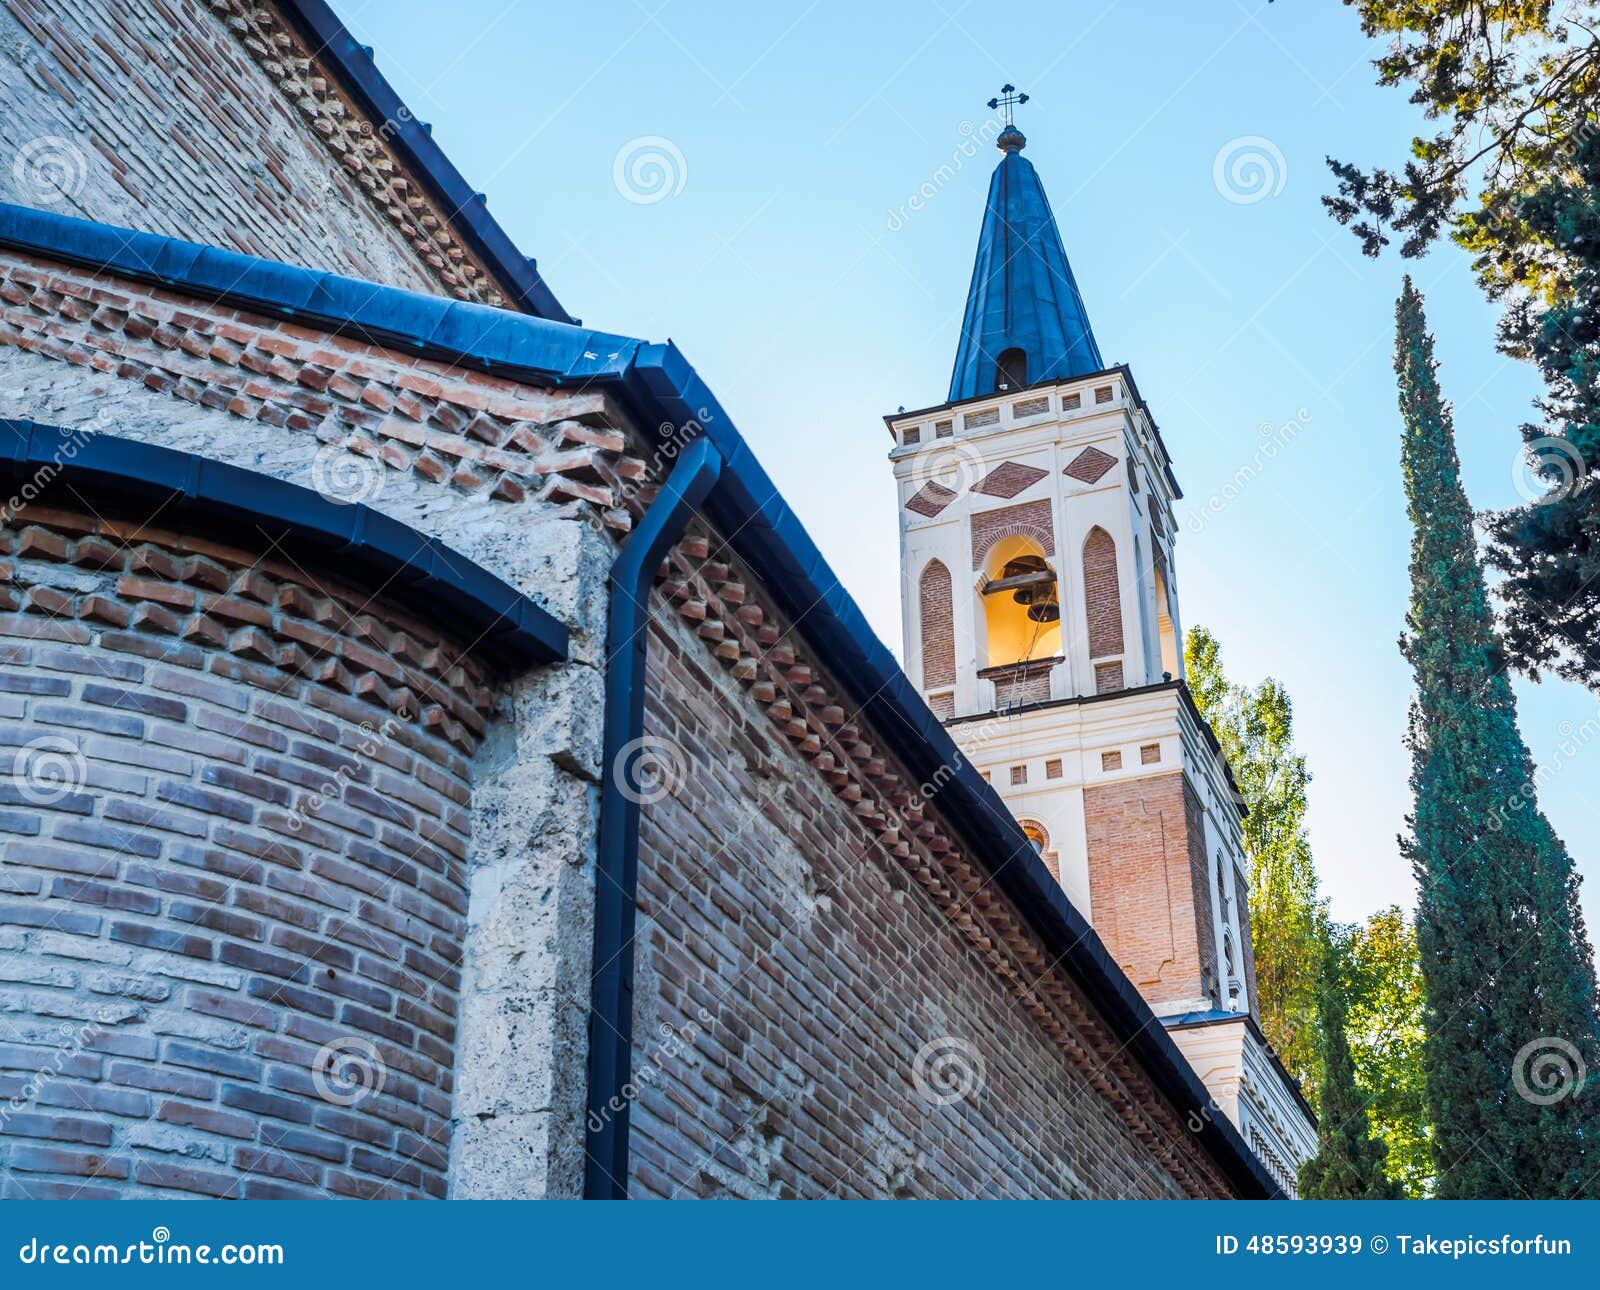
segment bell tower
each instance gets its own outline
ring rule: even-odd
[[[1126,365],[1105,363],[1043,187],[1010,113],[1027,99],[1008,85],[990,105],[1005,112],[948,396],[942,404],[887,416],[899,509],[906,670],[966,755],[1000,793],[1062,886],[1266,1163],[1289,1188],[1299,1161],[1316,1150],[1309,1110],[1261,1035],[1256,1010],[1241,806],[1220,747],[1183,685],[1173,509],[1181,494],[1158,426]]]

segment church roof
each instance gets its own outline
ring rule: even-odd
[[[1093,929],[1046,868],[995,789],[963,755],[835,574],[708,385],[672,342],[658,344],[539,317],[403,289],[0,202],[0,246],[337,333],[357,336],[422,358],[561,388],[606,389],[646,427],[658,427],[660,453],[685,449],[675,436],[691,427],[711,441],[725,464],[701,509],[769,591],[776,605],[858,705],[858,714],[917,782],[939,784],[939,809],[1040,938],[1046,957],[1073,978],[1115,1040],[1180,1114],[1198,1127],[1197,1138],[1243,1197],[1277,1198],[1283,1192],[1226,1116],[1213,1114],[1211,1095]]]
[[[996,392],[998,361],[1007,350],[1021,349],[1026,357],[1024,384],[1091,374],[1105,367],[1046,194],[1033,165],[1021,155],[1026,138],[1012,125],[996,141],[1005,154],[992,177],[949,394],[950,402]]]

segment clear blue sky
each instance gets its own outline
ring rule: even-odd
[[[448,22],[417,0],[334,0],[391,80],[571,310],[596,327],[678,343],[708,379],[885,641],[900,649],[895,505],[881,414],[945,397],[989,172],[1000,155],[987,145],[939,181],[1004,80],[1034,96],[1019,113],[1107,360],[1129,362],[1162,428],[1189,506],[1200,508],[1252,460],[1260,474],[1178,545],[1182,616],[1218,632],[1235,679],[1281,678],[1294,698],[1299,739],[1314,772],[1311,822],[1316,859],[1336,917],[1353,918],[1413,893],[1394,841],[1409,803],[1403,733],[1411,681],[1396,648],[1407,595],[1407,543],[1390,354],[1400,260],[1367,261],[1319,207],[1330,181],[1322,157],[1395,161],[1416,120],[1402,93],[1374,86],[1368,47],[1346,7],[1242,0],[1123,0],[1119,3],[693,3],[689,0],[557,5],[454,0]],[[1494,319],[1461,253],[1447,247],[1411,270],[1426,293],[1474,505],[1495,508],[1517,500],[1518,436],[1537,382],[1493,350]],[[1561,740],[1597,716],[1594,700],[1571,685],[1519,685],[1524,737],[1550,775],[1542,801],[1587,876],[1590,927],[1600,921],[1600,823],[1592,806],[1600,739],[1563,758]],[[1272,169],[1259,201],[1227,200],[1215,182],[1218,151],[1249,137]],[[629,201],[626,146],[643,137],[668,161],[665,197]],[[1261,429],[1304,417],[1284,448],[1265,459]],[[646,157],[631,196],[654,196]],[[920,211],[897,212],[927,183],[933,192]],[[1234,197],[1253,197],[1247,170]]]

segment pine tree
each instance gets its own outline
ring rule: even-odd
[[[1319,1006],[1319,1053],[1321,1080],[1317,1154],[1302,1165],[1297,1189],[1301,1198],[1332,1200],[1359,1199],[1399,1199],[1400,1191],[1386,1173],[1386,1147],[1374,1136],[1368,1119],[1367,1100],[1359,1089],[1346,1027],[1347,1010],[1340,947],[1332,942],[1326,947]]]
[[[1416,689],[1408,730],[1414,808],[1402,846],[1413,865],[1419,886],[1418,944],[1427,998],[1424,1063],[1439,1197],[1569,1196],[1596,1185],[1590,1177],[1600,1166],[1597,1132],[1600,1095],[1583,1082],[1597,1062],[1595,980],[1570,857],[1537,806],[1533,763],[1517,729],[1515,701],[1494,627],[1457,456],[1449,407],[1441,396],[1422,300],[1408,278],[1398,304],[1396,366],[1403,423],[1402,464],[1414,533],[1411,557],[1412,593],[1402,651],[1414,670]]]
[[[1542,422],[1521,427],[1539,498],[1489,519],[1489,559],[1507,574],[1496,590],[1505,607],[1503,644],[1515,665],[1534,674],[1548,668],[1600,691],[1600,421],[1600,134],[1595,127],[1600,98],[1600,0],[1346,0],[1366,34],[1384,45],[1374,64],[1380,85],[1405,87],[1429,124],[1427,134],[1411,138],[1402,166],[1369,168],[1331,160],[1339,191],[1323,201],[1374,256],[1397,234],[1405,257],[1421,256],[1444,234],[1471,252],[1480,285],[1505,308],[1499,339],[1502,353],[1534,364],[1546,386],[1537,406]]]

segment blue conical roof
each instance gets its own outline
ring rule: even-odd
[[[1026,356],[1025,383],[1073,377],[1104,370],[1104,364],[1044,189],[1032,164],[1020,154],[1025,138],[1012,126],[997,140],[1005,155],[993,173],[949,395],[951,402],[995,392],[997,385],[997,363],[1006,351],[1019,348]]]

